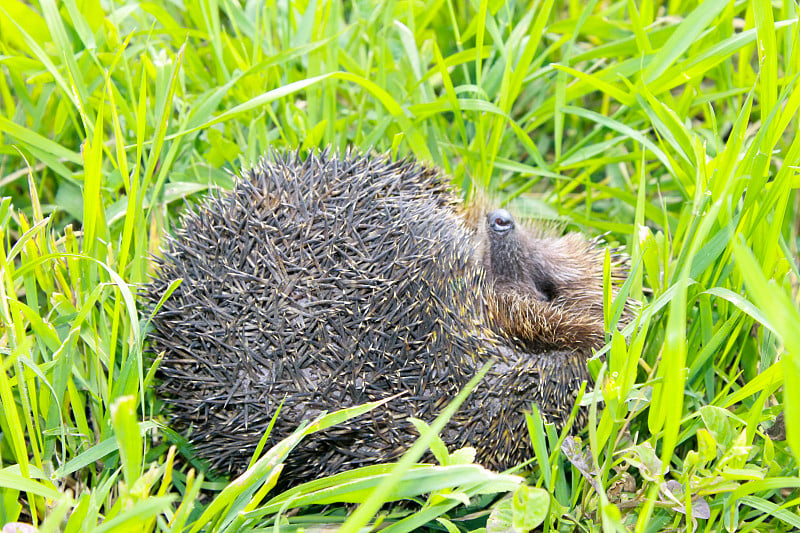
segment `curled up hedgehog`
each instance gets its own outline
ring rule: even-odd
[[[232,191],[215,193],[185,213],[174,236],[168,238],[146,297],[154,305],[174,279],[184,279],[154,318],[150,341],[153,353],[164,352],[158,392],[168,406],[174,428],[187,432],[196,452],[216,472],[236,474],[244,470],[279,404],[284,403],[270,436],[271,444],[287,436],[302,422],[321,413],[399,395],[387,403],[358,418],[307,438],[285,461],[281,483],[292,485],[352,468],[395,460],[409,448],[417,435],[409,416],[430,422],[489,359],[497,361],[440,435],[450,449],[473,445],[479,464],[501,471],[531,457],[524,414],[535,401],[545,418],[560,427],[566,422],[581,384],[590,379],[585,360],[603,343],[603,251],[580,236],[548,237],[520,227],[506,210],[493,210],[476,224],[468,223],[462,204],[439,172],[423,165],[384,156],[322,152],[301,159],[297,154],[273,154],[242,174]],[[624,264],[617,260],[613,276],[624,276]]]

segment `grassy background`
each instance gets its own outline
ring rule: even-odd
[[[226,0],[177,3],[0,0],[0,357],[0,523],[23,521],[47,531],[209,530],[336,528],[352,531],[379,521],[391,531],[463,531],[534,527],[651,531],[685,527],[706,530],[788,530],[800,527],[797,453],[800,447],[800,321],[797,296],[800,28],[796,1],[592,0],[378,2],[241,2]],[[476,186],[528,216],[550,220],[617,242],[632,256],[632,274],[626,290],[643,304],[631,326],[610,336],[605,359],[590,362],[599,385],[585,396],[593,417],[581,440],[564,442],[533,415],[530,426],[537,459],[525,484],[516,476],[497,476],[470,464],[468,454],[436,454],[445,467],[366,471],[280,495],[270,493],[282,458],[312,426],[267,452],[238,483],[209,479],[174,464],[176,438],[156,422],[158,403],[151,393],[154,365],[144,356],[146,317],[141,320],[136,286],[147,280],[148,259],[188,198],[233,182],[229,174],[272,148],[373,147],[427,160],[443,168],[464,191]],[[788,440],[773,440],[765,431],[784,410]],[[380,506],[381,501],[415,497],[422,507]],[[515,499],[495,503],[490,494],[515,491]],[[344,411],[319,422],[318,427],[355,414]],[[364,503],[347,520],[347,507],[336,502]]]

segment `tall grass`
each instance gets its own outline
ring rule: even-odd
[[[797,2],[660,0],[654,2],[549,0],[529,2],[235,2],[149,3],[3,0],[0,4],[0,357],[0,524],[19,520],[47,531],[117,530],[224,531],[381,526],[391,531],[444,531],[551,529],[655,531],[668,528],[741,531],[800,529],[797,452],[800,448],[800,318],[797,301],[798,207],[800,29]],[[357,414],[358,409],[327,415],[263,454],[243,478],[230,483],[175,466],[177,437],[159,423],[159,403],[151,392],[157,362],[144,355],[147,317],[135,289],[147,280],[149,260],[183,205],[210,188],[231,186],[230,172],[253,162],[270,148],[369,147],[426,160],[442,167],[465,192],[476,186],[528,216],[601,235],[631,255],[631,276],[623,291],[643,303],[622,333],[615,328],[620,302],[608,303],[609,344],[590,364],[598,385],[584,397],[592,418],[581,439],[563,440],[534,413],[529,418],[535,458],[527,479],[491,473],[471,463],[469,452],[442,451],[427,432],[443,466],[395,470],[380,466],[275,495],[281,460],[307,433]],[[770,426],[785,412],[786,441]],[[418,506],[379,506],[402,498],[417,499]],[[496,502],[494,494],[511,491],[515,498]],[[342,502],[363,504],[352,514]]]

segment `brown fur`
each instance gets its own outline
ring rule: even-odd
[[[487,307],[491,322],[496,330],[521,342],[526,350],[534,352],[569,349],[591,355],[591,349],[602,346],[604,338],[603,303],[603,252],[578,234],[570,234],[560,237],[546,236],[511,222],[512,227],[503,233],[494,231],[487,215],[483,240],[482,263],[486,272],[489,289]],[[613,272],[614,277],[621,277],[620,272]]]

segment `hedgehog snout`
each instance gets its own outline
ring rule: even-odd
[[[489,229],[498,234],[504,234],[514,229],[515,225],[512,215],[506,209],[498,209],[491,212],[487,216],[487,222]]]

